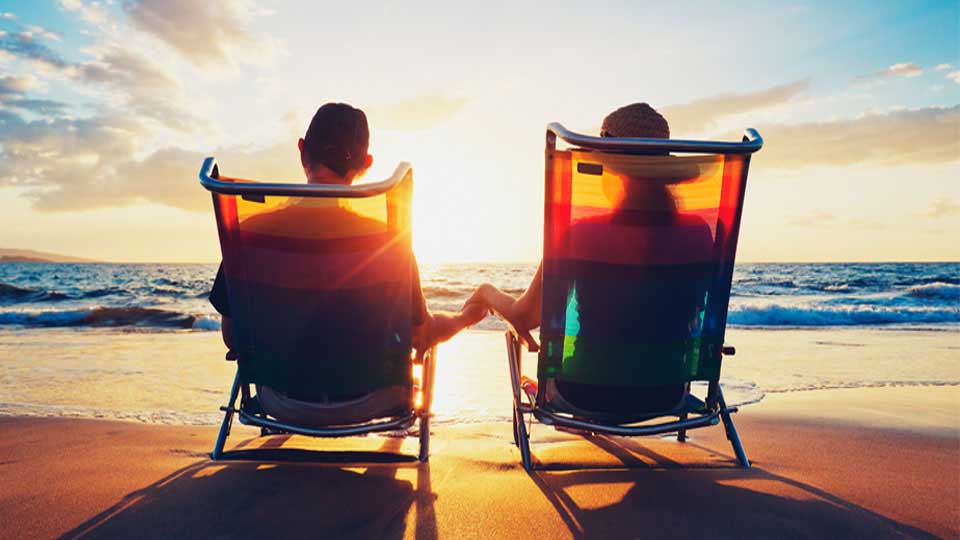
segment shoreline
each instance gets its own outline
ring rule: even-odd
[[[47,329],[40,331],[1,332],[8,338],[0,341],[0,416],[78,417],[120,419],[163,425],[219,425],[219,407],[224,404],[236,364],[223,361],[224,348],[216,332],[118,332],[114,330]],[[751,410],[778,395],[818,393],[835,390],[875,388],[931,388],[960,385],[960,366],[956,361],[960,343],[944,332],[894,332],[863,329],[812,332],[808,330],[747,330],[732,328],[727,333],[727,342],[737,348],[737,354],[724,360],[722,381],[729,403]],[[510,419],[510,385],[501,331],[472,329],[439,346],[435,411],[441,425],[465,421],[473,424]],[[523,363],[525,373],[535,377],[536,356],[524,352]],[[74,391],[79,383],[85,389],[81,394]]]
[[[237,424],[227,446],[259,452],[264,461],[211,462],[207,457],[217,430],[212,427],[159,426],[101,420],[0,417],[0,428],[7,435],[0,443],[0,514],[8,538],[49,538],[296,537],[304,534],[352,538],[675,538],[705,535],[715,538],[772,537],[923,538],[960,537],[960,428],[952,405],[960,399],[960,388],[908,389],[904,388],[840,390],[779,396],[733,416],[754,468],[738,469],[720,426],[692,431],[686,444],[664,437],[583,439],[535,424],[532,438],[534,455],[545,468],[528,475],[521,468],[508,423],[434,426],[430,464],[382,458],[370,451],[416,452],[416,440],[375,436],[340,439],[293,437],[257,437],[257,431]],[[295,447],[319,452],[319,463],[291,462],[281,453]],[[845,413],[871,408],[877,414],[843,419]],[[916,412],[903,409],[903,403],[914,403]]]

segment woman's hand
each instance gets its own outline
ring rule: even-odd
[[[465,326],[472,326],[478,323],[484,319],[488,312],[487,308],[481,302],[468,302],[460,309],[460,315]]]

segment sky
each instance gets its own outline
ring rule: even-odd
[[[676,2],[666,6],[634,2],[317,2],[194,0],[0,0],[0,247],[34,249],[117,262],[211,262],[220,259],[212,204],[196,178],[203,156],[215,155],[224,174],[265,180],[304,181],[296,146],[316,108],[327,101],[344,101],[366,110],[371,126],[372,181],[388,177],[400,160],[414,167],[414,247],[420,261],[537,261],[541,255],[544,127],[551,121],[594,135],[606,113],[631,102],[647,101],[666,117],[676,138],[739,140],[744,128],[758,128],[766,143],[751,163],[738,255],[740,261],[847,261],[960,260],[960,6],[957,2]]]

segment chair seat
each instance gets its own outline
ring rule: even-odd
[[[653,411],[613,413],[593,411],[580,408],[571,403],[562,396],[553,379],[547,381],[542,398],[537,405],[550,412],[569,415],[573,417],[609,425],[627,425],[667,416],[679,416],[687,414],[709,414],[705,402],[686,391],[682,398],[675,406]],[[636,391],[641,394],[644,388],[638,387]]]
[[[411,414],[414,408],[412,387],[394,386],[376,390],[351,400],[321,403],[295,399],[269,387],[258,385],[257,389],[258,393],[252,403],[242,405],[245,411],[254,414],[266,414],[285,424],[314,428],[358,424],[382,418],[403,416]]]

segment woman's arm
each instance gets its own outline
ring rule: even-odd
[[[526,331],[540,326],[542,289],[542,263],[538,269],[529,286],[519,298],[515,298],[489,283],[482,284],[466,304],[480,303],[498,314],[519,330]]]

